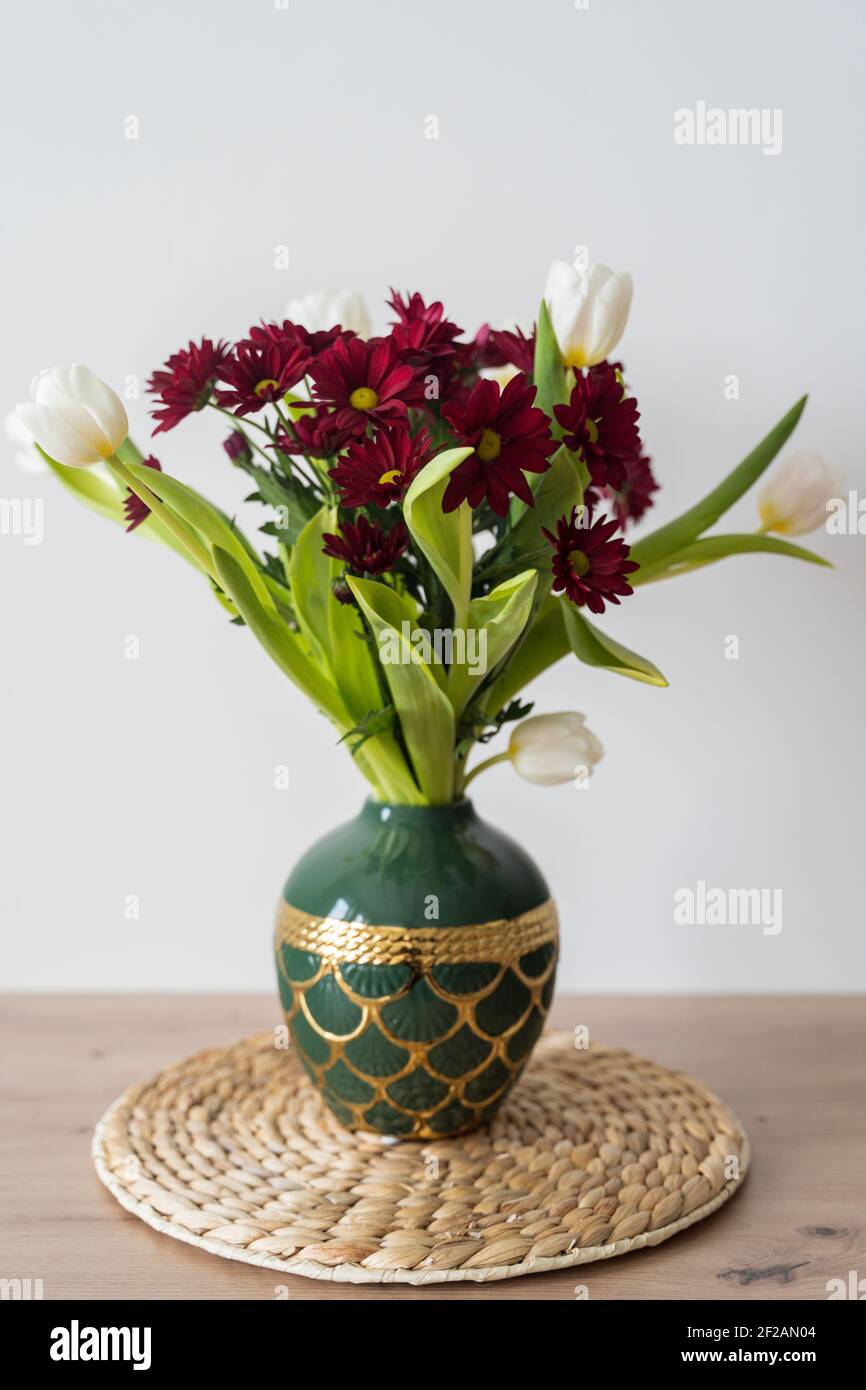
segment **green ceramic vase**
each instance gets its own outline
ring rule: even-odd
[[[482,820],[468,800],[437,808],[390,805],[369,800],[356,818],[332,831],[307,851],[289,876],[278,911],[275,946],[280,994],[295,1048],[311,1080],[343,1125],[391,1136],[429,1138],[461,1133],[490,1118],[520,1074],[542,1029],[553,991],[558,942],[556,911],[543,876],[521,846]]]

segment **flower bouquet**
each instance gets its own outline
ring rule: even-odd
[[[546,882],[521,848],[477,817],[464,791],[480,772],[505,759],[531,782],[550,784],[589,777],[602,749],[579,713],[531,714],[520,692],[546,669],[566,657],[655,686],[667,684],[654,662],[614,641],[595,620],[640,588],[743,553],[761,552],[826,563],[783,537],[819,524],[835,482],[817,455],[798,455],[761,495],[761,527],[746,535],[711,529],[771,463],[798,423],[806,399],[800,400],[717,488],[632,546],[624,537],[654,504],[658,485],[640,435],[638,406],[621,362],[610,360],[626,326],[632,291],[628,275],[556,263],[531,331],[482,328],[470,339],[437,302],[392,292],[390,331],[374,336],[360,296],[323,294],[292,304],[283,322],[260,322],[238,343],[204,338],[173,354],[149,379],[157,436],[205,410],[222,413],[229,427],[224,447],[232,466],[246,473],[266,517],[256,544],[223,511],[135,445],[119,396],[82,365],[42,372],[18,415],[56,476],[84,502],[132,532],[165,542],[198,571],[233,623],[247,627],[279,669],[324,713],[373,791],[361,814],[310,849],[289,876],[277,921],[277,961],[283,1003],[300,1057],[331,1108],[347,1125],[414,1137],[459,1132],[489,1117],[519,1073],[541,1029],[552,991],[557,949],[556,915]],[[489,757],[476,753],[510,725],[508,748]]]

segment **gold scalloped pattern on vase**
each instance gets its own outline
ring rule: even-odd
[[[344,922],[312,916],[282,902],[277,914],[276,945],[281,997],[292,1036],[305,1069],[341,1122],[351,1129],[366,1129],[402,1138],[429,1139],[466,1131],[490,1118],[520,1074],[542,1030],[551,999],[557,958],[558,922],[555,904],[551,900],[515,919],[458,927],[411,928]]]

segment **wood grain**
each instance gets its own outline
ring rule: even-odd
[[[0,996],[0,1073],[3,1105],[0,1132],[0,1278],[42,1278],[45,1299],[377,1299],[574,1299],[577,1292],[592,1299],[826,1299],[828,1279],[866,1276],[864,1201],[866,1010],[861,997],[595,997],[559,1000],[553,1011],[553,1027],[587,1026],[594,1039],[625,1047],[698,1077],[728,1101],[744,1122],[753,1144],[752,1170],[742,1191],[717,1214],[666,1244],[607,1262],[489,1285],[427,1288],[329,1285],[224,1261],[159,1235],[119,1207],[94,1176],[89,1155],[92,1126],[124,1087],[189,1053],[268,1028],[279,1019],[270,996]]]

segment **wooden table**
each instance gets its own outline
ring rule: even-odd
[[[271,996],[0,996],[0,1278],[42,1278],[45,1299],[274,1299],[276,1284],[288,1285],[290,1299],[575,1299],[575,1284],[586,1284],[591,1299],[827,1299],[827,1280],[866,1274],[866,1104],[866,1009],[861,997],[596,997],[561,999],[554,1011],[554,1026],[588,1025],[592,1038],[632,1049],[701,1078],[732,1105],[750,1133],[754,1163],[743,1189],[715,1215],[659,1247],[604,1262],[481,1286],[344,1286],[287,1276],[221,1259],[158,1234],[121,1208],[97,1180],[89,1156],[92,1127],[111,1101],[129,1084],[196,1050],[272,1027],[277,1013]]]

